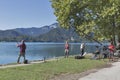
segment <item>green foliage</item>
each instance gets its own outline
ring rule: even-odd
[[[120,8],[119,3],[120,5],[120,0],[51,0],[52,4],[53,9],[54,7],[55,12],[54,12],[57,17],[58,22],[59,22],[62,27],[67,28],[74,27],[76,31],[79,35],[84,36],[84,34],[89,34],[90,32],[94,32],[95,34],[95,39],[96,39],[100,40],[113,38],[114,36],[120,34]]]

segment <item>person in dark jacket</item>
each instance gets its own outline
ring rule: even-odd
[[[26,45],[23,39],[21,42],[21,44],[19,44],[16,46],[20,48],[20,52],[18,58],[17,63],[19,63],[21,55],[22,56],[24,57],[24,63],[26,59],[25,60],[25,55]]]
[[[92,59],[100,59],[100,55],[101,49],[97,44],[95,52],[93,53],[94,55]]]

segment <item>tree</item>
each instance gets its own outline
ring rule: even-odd
[[[119,7],[120,1],[118,0],[51,0],[52,4],[53,9],[54,7],[55,12],[54,12],[57,18],[57,20],[62,27],[67,28],[67,29],[71,27],[71,26],[75,28],[75,30],[80,36],[84,36],[86,34],[90,34],[88,33],[94,32],[94,38],[98,40],[109,39],[111,39],[111,37],[114,41],[115,43],[115,35],[117,35],[120,39],[120,35],[117,34],[120,34],[120,5]]]

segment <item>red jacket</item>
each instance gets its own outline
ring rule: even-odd
[[[24,43],[17,46],[20,47],[20,53],[25,53],[26,47],[26,45]]]
[[[111,51],[109,52],[114,52],[115,49],[114,44],[113,46],[112,44],[108,46],[108,49]]]

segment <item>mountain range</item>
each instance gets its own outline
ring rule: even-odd
[[[45,26],[37,28],[38,27],[24,28],[20,28],[5,30],[0,30],[0,41],[6,41],[11,42],[12,40],[12,42],[16,41],[20,41],[21,39],[25,39],[27,41],[34,42],[32,41],[36,42],[40,41],[38,42],[62,42],[68,39],[72,41],[78,42],[79,40],[80,42],[80,37],[75,33],[73,29],[66,30],[66,29],[61,28],[59,24],[57,23],[55,23],[48,26]]]

